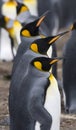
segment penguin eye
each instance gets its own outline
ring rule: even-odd
[[[26,37],[30,37],[31,35],[29,31],[27,30],[23,30],[21,34],[22,34],[22,36]]]
[[[34,65],[37,69],[42,70],[42,66],[41,62],[37,61],[36,62],[35,60]]]
[[[36,43],[33,43],[30,48],[31,48],[31,50],[37,53],[38,53],[38,47]]]

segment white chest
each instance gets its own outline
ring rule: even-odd
[[[16,17],[17,16],[16,11],[16,3],[14,2],[7,2],[3,4],[2,9],[2,13],[3,15],[8,17],[9,18],[14,20]]]
[[[58,88],[57,82],[56,81],[54,77],[53,80],[52,79],[51,84],[48,89],[46,94],[46,98],[44,106],[47,111],[49,112],[52,117],[52,125],[51,130],[60,130],[60,119],[61,107],[60,103],[61,104],[60,98],[60,94]],[[38,122],[36,125],[36,129],[34,130],[40,130],[40,127]]]
[[[48,57],[51,58],[52,56],[52,46],[50,46],[47,52]]]

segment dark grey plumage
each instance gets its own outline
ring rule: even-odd
[[[66,103],[65,110],[69,113],[76,113],[76,22],[73,26],[72,34],[71,35],[68,42],[65,44],[64,54],[63,67],[63,86],[65,94],[66,99]]]
[[[43,106],[45,97],[46,90],[49,85],[49,81],[48,78],[50,74],[49,72],[44,72],[40,71],[35,68],[30,64],[32,60],[36,57],[40,57],[43,55],[37,54],[29,50],[22,56],[22,59],[18,66],[18,67],[15,72],[12,78],[12,80],[10,88],[9,103],[10,121],[10,128],[16,130],[16,129],[21,130],[34,130],[35,128],[35,122],[38,121],[40,122],[41,126],[41,130],[45,130],[50,129],[52,120],[51,117],[51,115],[45,110]]]

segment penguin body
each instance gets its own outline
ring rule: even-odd
[[[20,31],[21,27],[21,25],[18,21],[14,20],[15,21],[8,19],[10,18],[3,16],[5,15],[1,15],[0,19],[1,19],[2,22],[0,24],[1,28],[4,28],[8,33],[10,40],[11,45],[11,49],[13,57],[14,59],[14,55],[15,56],[18,45],[17,39],[16,35],[19,34],[16,32]],[[15,49],[15,53],[14,51]],[[20,35],[19,36],[20,38]]]
[[[55,80],[52,75],[48,72],[50,68],[49,63],[50,61],[53,65],[54,62],[51,62],[50,60],[51,58],[44,57],[38,56],[40,57],[34,57],[34,58],[30,60],[30,62],[28,66],[27,74],[25,74],[22,80],[19,85],[14,82],[11,82],[15,84],[15,86],[11,86],[10,88],[9,105],[10,117],[11,129],[13,128],[14,130],[17,129],[24,130],[22,129],[29,130],[40,130],[40,128],[38,129],[36,129],[35,125],[36,121],[39,123],[42,130],[50,130],[52,125],[52,129],[55,128],[53,125],[55,125],[59,124],[59,120],[56,119],[60,118],[60,115],[57,116],[59,116],[58,118],[54,115],[52,115],[52,113],[55,114],[53,110],[54,108],[50,108],[51,109],[52,109],[50,114],[49,108],[50,107],[48,106],[46,101],[48,101],[51,96],[52,100],[52,104],[50,105],[52,107],[53,101],[57,100],[59,102],[54,102],[55,103],[54,106],[56,108],[55,110],[59,109],[58,113],[60,113],[60,106],[59,101],[60,103],[60,98],[58,98],[58,97],[53,100],[55,95],[51,95],[46,94],[46,90],[48,94],[48,92],[47,90],[49,85],[51,85],[53,82]],[[49,87],[52,94],[52,89],[54,92],[54,88],[50,86],[50,87]],[[25,61],[24,61],[26,65],[27,60],[29,60],[30,56],[29,58],[26,57]],[[59,92],[58,91],[57,87],[54,94],[58,94],[55,92]],[[41,65],[41,61],[43,60],[43,62]],[[46,97],[47,95],[49,96],[47,99]],[[58,96],[60,96],[59,93]],[[59,130],[59,129],[60,128],[56,129]],[[44,104],[45,101],[45,106]],[[58,107],[56,106],[59,105]],[[54,60],[53,58],[52,60]],[[50,83],[51,80],[51,84]],[[18,121],[18,125],[17,123]],[[56,123],[58,124],[55,124]]]
[[[13,85],[10,91],[10,102],[9,106],[10,116],[10,121],[11,129],[17,130],[15,129],[24,130],[22,129],[29,130],[34,130],[35,128],[36,117],[39,118],[38,115],[39,115],[43,116],[44,113],[42,111],[46,112],[47,111],[43,110],[45,108],[42,108],[42,106],[44,102],[44,98],[43,96],[44,92],[43,88],[45,84],[45,88],[46,88],[46,84],[45,83],[49,82],[48,81],[47,79],[43,80],[43,76],[40,76],[40,79],[39,77],[38,79],[38,83],[36,82],[35,81],[38,76],[34,75],[32,69],[29,74],[30,75],[27,75],[19,86],[15,88],[15,86],[13,89]],[[42,87],[42,91],[39,87],[41,82],[42,79],[44,83]],[[51,125],[51,118],[49,114],[47,116],[49,119],[46,120],[50,122]],[[32,84],[28,84],[30,83],[33,83],[33,89],[30,90],[31,87],[32,89]],[[39,110],[37,111],[36,109],[39,105]],[[45,115],[44,117],[45,117],[43,121],[43,123],[46,118]],[[31,75],[32,73],[32,77],[33,77],[31,81]],[[35,89],[36,86],[38,86],[38,90],[37,88]],[[25,83],[27,87],[22,87],[25,86]],[[38,73],[37,70],[36,73]],[[32,94],[35,93],[35,95]],[[29,78],[27,77],[30,76]],[[42,123],[42,118],[41,121]],[[13,100],[12,98],[13,96]],[[15,99],[15,103],[14,101]],[[45,123],[47,123],[46,121]],[[31,99],[33,100],[30,100]]]
[[[53,75],[52,73],[50,76],[50,84],[47,90],[46,94],[46,98],[44,106],[47,110],[52,116],[52,123],[51,130],[56,130],[54,129],[60,130],[60,122],[61,108],[61,102],[60,93],[58,88],[58,84],[54,76]]]
[[[14,48],[11,48],[11,46],[9,36],[7,32],[5,31],[7,30],[1,29],[1,36],[0,49],[0,60],[3,61],[9,61],[13,60],[13,56],[14,50],[11,50]],[[13,52],[12,53],[12,51],[13,51]]]
[[[65,109],[67,113],[76,113],[76,79],[75,81],[76,73],[76,61],[75,63],[76,57],[76,36],[75,38],[76,32],[76,22],[73,26],[72,34],[71,35],[66,45],[65,46],[64,52],[63,53],[64,57],[63,62],[63,85],[65,96]]]
[[[0,27],[6,30],[6,31],[2,31],[2,34],[3,36],[1,36],[1,59],[4,59],[4,60],[9,60],[8,56],[7,55],[12,55],[13,58],[15,56],[15,52],[14,52],[14,41],[13,41],[13,27],[12,27],[12,23],[10,23],[10,19],[8,17],[6,17],[4,15],[1,14],[0,17],[1,22],[0,22]],[[7,46],[6,48],[8,49],[6,50],[7,52],[6,52],[7,54],[5,55],[5,50],[3,49],[2,48],[5,48],[5,46]],[[3,36],[5,35],[6,36],[6,40],[4,41]],[[8,44],[4,44],[4,42]],[[8,32],[8,34],[6,34]],[[4,56],[5,58],[3,58]],[[8,31],[6,32],[6,31]],[[6,41],[8,41],[6,42]],[[10,51],[10,50],[12,50]],[[10,52],[12,52],[10,53]],[[4,33],[4,34],[3,33]],[[8,43],[7,42],[8,42]],[[3,44],[4,44],[4,45]],[[8,50],[8,51],[7,51]],[[8,52],[9,52],[9,53]],[[5,55],[5,56],[4,55]],[[12,59],[12,58],[11,59]]]

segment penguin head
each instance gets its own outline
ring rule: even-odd
[[[73,22],[75,23],[71,26],[71,30],[76,30],[76,22]]]
[[[17,1],[17,6],[16,11],[17,9],[17,14],[19,14],[25,11],[28,11],[29,10],[27,6],[26,5],[22,3]]]
[[[56,57],[52,58],[44,57],[36,57],[38,58],[34,58],[31,63],[35,68],[41,71],[47,72],[50,71],[51,68],[53,64],[54,64],[63,58]]]
[[[45,12],[43,15],[34,21],[23,26],[23,28],[21,30],[20,35],[26,37],[36,36],[39,35],[39,27],[43,21],[46,16],[48,12]]]
[[[64,32],[54,36],[50,36],[45,38],[35,40],[32,44],[31,42],[30,48],[31,50],[37,53],[44,54],[46,54],[49,48],[55,41],[68,32],[67,30],[66,32]]]

